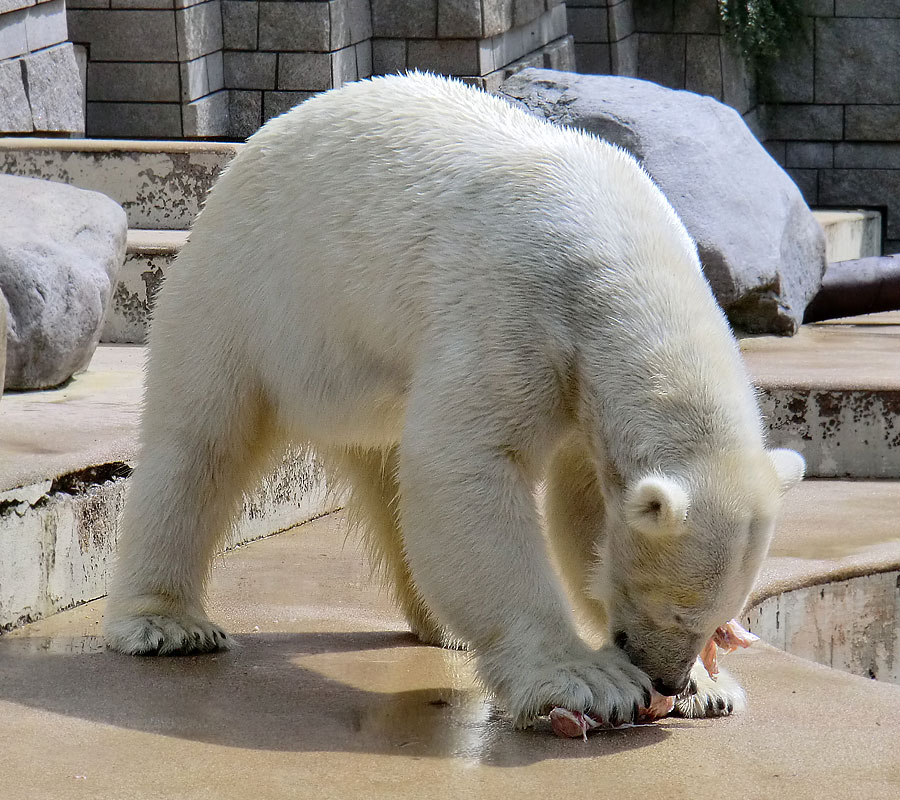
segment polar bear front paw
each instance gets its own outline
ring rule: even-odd
[[[717,679],[713,680],[701,663],[697,662],[691,670],[691,684],[697,688],[694,694],[676,699],[674,713],[685,718],[719,717],[742,711],[746,708],[746,694],[737,681],[726,671],[720,668]]]
[[[597,651],[585,650],[551,662],[549,658],[543,663],[522,671],[513,679],[503,682],[497,692],[499,697],[513,717],[517,727],[527,727],[537,717],[557,707],[574,712],[583,712],[605,724],[616,725],[637,719],[639,709],[650,702],[650,680],[644,673],[632,664],[621,650],[610,645]]]
[[[107,646],[114,650],[131,655],[168,655],[202,653],[230,649],[234,642],[223,629],[204,618],[186,616],[181,618],[155,614],[146,614],[123,617],[108,621],[105,626],[104,635]]]

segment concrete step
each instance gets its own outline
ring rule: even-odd
[[[211,186],[222,169],[234,157],[241,144],[210,142],[143,142],[124,140],[47,139],[7,137],[0,139],[0,172],[55,181],[101,192],[119,202],[127,212],[129,228],[186,230],[191,226]]]
[[[826,259],[829,263],[882,255],[882,218],[879,212],[871,210],[823,210],[813,210],[814,216],[824,230],[826,243]]]
[[[100,345],[88,370],[55,391],[7,393],[0,404],[0,631],[104,595],[122,507],[137,444],[145,347]],[[241,518],[228,539],[227,547],[279,532],[332,509],[319,466],[310,457],[291,454],[245,502]]]
[[[154,297],[177,254],[188,238],[188,230],[139,230],[129,229],[126,254],[101,337],[101,341],[107,343],[144,343],[148,335]]]
[[[760,394],[760,404],[768,426],[772,444],[792,447],[804,454],[811,477],[900,478],[900,312],[880,314],[803,326],[795,337],[749,337],[741,340],[741,349]]]

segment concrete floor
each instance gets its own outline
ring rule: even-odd
[[[749,711],[730,719],[690,721],[669,718],[652,726],[593,735],[588,742],[555,738],[546,727],[520,733],[480,695],[465,654],[417,645],[383,595],[368,580],[366,567],[340,515],[332,515],[229,553],[216,564],[211,587],[211,613],[237,636],[239,648],[226,654],[176,658],[133,658],[105,652],[98,637],[103,601],[68,611],[0,637],[0,796],[3,800],[269,798],[477,798],[538,797],[693,798],[707,794],[725,798],[857,798],[900,798],[899,686],[873,682],[811,664],[762,645],[725,657],[725,664],[742,679],[751,699]],[[864,572],[900,564],[900,486],[851,483],[807,484],[795,492],[757,592],[760,598],[783,586],[844,574],[848,557]],[[883,510],[870,522],[858,510],[873,500]],[[815,515],[828,495],[830,515]]]
[[[137,431],[142,391],[144,348],[125,345],[101,345],[95,352],[89,368],[55,390],[5,393],[0,401],[0,492],[57,476],[92,465],[133,460],[137,447]]]

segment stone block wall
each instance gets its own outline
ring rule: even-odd
[[[495,88],[513,71],[527,65],[574,69],[572,41],[567,35],[564,0],[69,0],[71,39],[87,51],[87,134],[100,137],[182,138],[246,138],[271,117],[280,114],[312,94],[372,75],[418,69],[462,77],[486,88]]]
[[[225,82],[230,91],[230,118],[228,135],[233,138],[246,138],[270,118],[284,112],[312,94],[370,76],[372,72],[372,23],[370,0],[326,0],[319,2],[294,2],[247,0],[222,0],[224,43]]]
[[[513,70],[532,65],[574,69],[571,38],[567,37],[565,10],[562,0],[321,0],[317,2],[289,2],[261,0],[222,0],[224,39],[225,82],[230,91],[230,137],[245,138],[272,116],[282,113],[311,94],[368,76],[421,69],[462,77],[485,88],[496,88]]]
[[[228,95],[225,91],[221,0],[69,0],[70,38],[87,49],[87,135],[98,137],[183,138],[227,136]]]
[[[722,34],[716,0],[566,0],[569,31],[574,36],[577,71],[584,73],[611,74],[636,77],[677,89],[684,89],[711,96],[736,108],[757,131],[755,83],[739,54]]]
[[[68,40],[65,0],[0,0],[0,132],[19,134],[53,134],[82,135],[84,131],[83,84],[74,48]]]
[[[484,88],[494,89],[513,72],[526,66],[551,66],[557,69],[573,69],[572,44],[568,37],[565,7],[560,0],[408,0],[372,0],[373,32],[373,68],[378,75],[411,69],[428,70],[461,77]]]
[[[885,224],[883,248],[888,253],[900,252],[900,3],[895,0],[810,0],[802,32],[768,78],[760,81],[761,116],[770,152],[791,174],[811,205],[826,207],[863,207],[881,210]]]

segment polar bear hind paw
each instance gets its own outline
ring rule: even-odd
[[[107,646],[114,650],[131,655],[182,655],[204,653],[231,649],[234,644],[233,640],[223,629],[207,620],[189,617],[178,619],[169,616],[148,614],[131,616],[108,622],[104,634]]]
[[[694,694],[678,697],[675,702],[674,714],[686,718],[697,718],[720,717],[743,711],[746,707],[746,694],[737,681],[725,670],[721,669],[715,681],[710,677],[699,661],[691,671],[691,684],[696,690]]]

